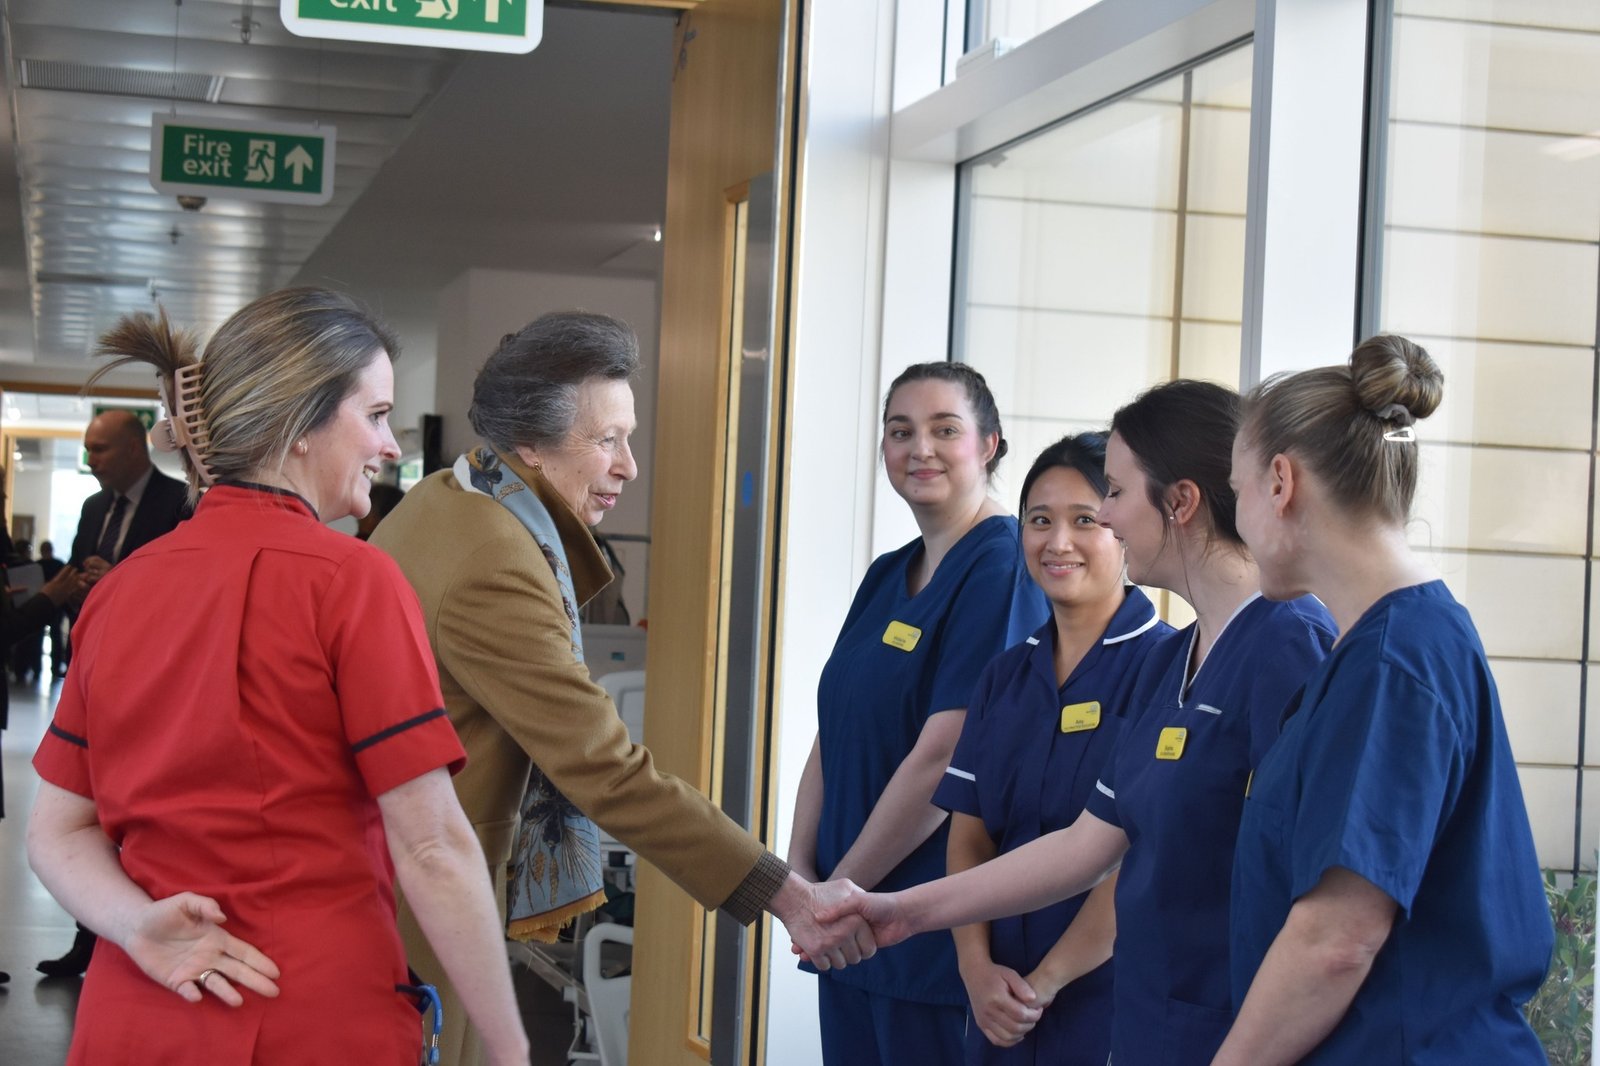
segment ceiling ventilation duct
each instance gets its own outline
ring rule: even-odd
[[[216,103],[220,97],[225,80],[223,76],[98,66],[50,60],[22,59],[20,63],[21,84],[24,88],[154,98],[159,100]]]

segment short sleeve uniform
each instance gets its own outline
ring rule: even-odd
[[[1026,573],[1020,554],[1016,519],[996,515],[979,523],[949,550],[927,585],[914,596],[908,595],[908,567],[921,556],[921,538],[875,560],[861,584],[819,682],[818,713],[824,796],[818,829],[818,873],[827,878],[855,840],[891,777],[912,749],[931,714],[968,707],[981,670],[999,651],[1031,634],[1048,616],[1047,603]],[[827,973],[825,978],[894,998],[936,1005],[965,1006],[965,993],[957,972],[953,940],[946,931],[915,936],[859,965]],[[944,876],[947,830],[943,825],[875,886],[890,892]]]
[[[1100,640],[1082,659],[1064,685],[1057,686],[1055,665],[1056,629],[1053,620],[991,662],[981,677],[951,764],[933,800],[942,807],[979,818],[1002,855],[1072,823],[1083,809],[1102,768],[1114,748],[1141,663],[1155,649],[1176,636],[1141,590],[1131,587]],[[966,1032],[967,1063],[987,1066],[1049,1064],[1053,1066],[1104,1066],[1109,1051],[1112,1016],[1112,965],[1108,962],[1064,988],[1023,1042],[1011,1048],[996,1048],[970,1020]],[[1037,967],[1074,919],[1088,893],[1034,912],[989,923],[991,958],[1025,976]]]
[[[1235,864],[1232,968],[1235,1001],[1241,1001],[1293,904],[1335,867],[1347,868],[1380,889],[1399,905],[1395,926],[1343,1020],[1304,1062],[1319,1064],[1535,1064],[1546,1058],[1520,1011],[1547,973],[1554,938],[1528,819],[1487,658],[1469,616],[1439,581],[1393,591],[1367,611],[1308,681],[1275,746],[1259,767],[1245,807]]]
[[[1097,817],[1123,829],[1129,840],[1116,892],[1114,1061],[1118,1063],[1209,1064],[1233,1020],[1228,961],[1229,892],[1239,820],[1251,774],[1276,737],[1283,709],[1333,643],[1335,626],[1325,609],[1311,597],[1281,604],[1256,596],[1238,608],[1185,688],[1185,678],[1198,630],[1193,626],[1146,661],[1131,702],[1130,718],[1086,808]]]
[[[418,1011],[394,990],[407,975],[396,926],[392,868],[375,797],[436,767],[460,768],[464,755],[446,716],[415,597],[390,559],[366,544],[323,527],[299,497],[254,486],[223,484],[209,490],[192,520],[124,560],[93,590],[74,633],[74,662],[51,726],[33,762],[44,780],[91,799],[129,877],[155,899],[190,890],[219,900],[231,933],[257,946],[281,967],[280,998],[244,993],[245,1006],[232,1010],[212,997],[192,1006],[146,977],[119,948],[102,939],[86,978],[69,1063],[356,1062],[414,1064],[421,1044]]]

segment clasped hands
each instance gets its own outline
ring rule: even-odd
[[[1033,1029],[1060,990],[1059,983],[1039,969],[1025,977],[1011,968],[994,962],[986,956],[961,966],[961,977],[966,987],[974,1021],[992,1045],[1003,1048],[1017,1045]]]

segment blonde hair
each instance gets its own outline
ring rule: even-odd
[[[1409,517],[1418,479],[1419,455],[1412,424],[1434,413],[1442,398],[1443,374],[1422,346],[1397,335],[1377,335],[1358,345],[1346,364],[1269,377],[1246,398],[1240,433],[1245,444],[1263,458],[1290,452],[1306,464],[1329,489],[1335,501],[1354,512],[1402,525]]]
[[[165,312],[127,316],[100,338],[95,354],[115,358],[90,378],[90,384],[118,366],[137,361],[154,367],[171,393],[174,373],[186,366],[201,363],[200,406],[210,438],[203,459],[216,479],[248,479],[258,471],[282,465],[295,441],[326,423],[355,386],[359,374],[380,354],[392,359],[399,350],[393,334],[349,296],[318,288],[291,288],[261,296],[231,316],[212,337],[201,361],[193,334],[173,327]],[[192,500],[198,496],[202,479],[191,456],[182,452]]]

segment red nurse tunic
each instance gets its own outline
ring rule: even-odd
[[[113,943],[99,942],[82,991],[69,1064],[417,1063],[420,1049],[420,1015],[394,988],[408,978],[395,918],[392,868],[375,796],[437,767],[460,770],[465,754],[444,712],[435,666],[415,596],[392,560],[366,543],[324,528],[300,497],[263,487],[224,483],[208,491],[192,519],[125,559],[96,586],[74,631],[74,659],[54,720],[33,761],[42,778],[94,801],[104,830],[121,849],[122,868],[154,899],[188,890],[215,898],[228,918],[226,930],[261,949],[282,971],[276,1000],[243,991],[245,1006],[233,1010],[209,994],[195,1006],[150,979]]]

